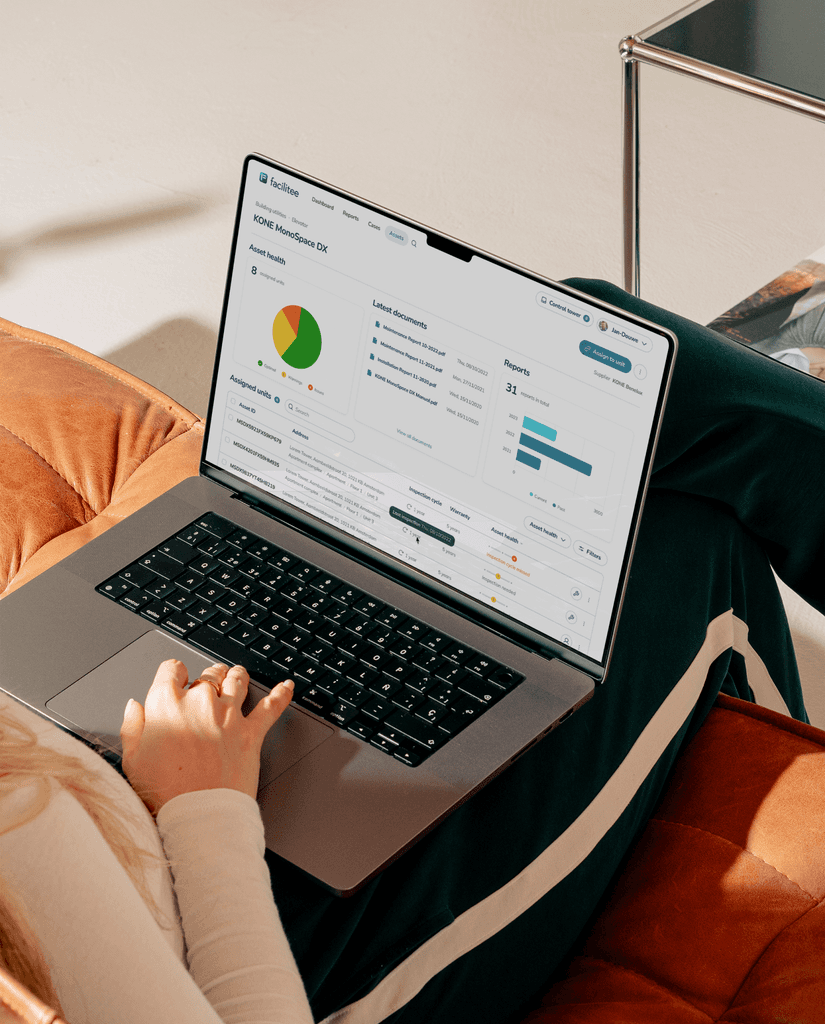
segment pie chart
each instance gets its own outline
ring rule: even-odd
[[[273,339],[276,349],[283,360],[294,369],[305,369],[311,367],[318,359],[322,346],[321,332],[317,322],[309,311],[298,305],[288,305],[280,310],[274,320],[272,330]]]

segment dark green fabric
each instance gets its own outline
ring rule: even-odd
[[[343,901],[329,895],[288,865],[270,859],[274,893],[318,1019],[364,994],[418,944],[511,879],[545,849],[598,794],[701,647],[709,622],[730,609],[750,626],[750,638],[796,718],[805,716],[790,638],[768,558],[810,601],[823,607],[823,469],[825,462],[825,391],[823,385],[600,282],[573,281],[574,285],[672,328],[681,340],[674,381],[609,676],[588,704],[455,813],[356,896]],[[436,977],[392,1021],[503,1022],[533,997],[569,951],[658,800],[681,745],[702,723],[719,690],[751,700],[743,659],[729,650],[712,664],[700,700],[622,815],[582,865],[522,916]]]

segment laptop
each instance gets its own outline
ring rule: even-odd
[[[677,344],[667,331],[262,156],[250,154],[244,163],[199,476],[187,479],[0,603],[0,686],[15,699],[117,759],[123,710],[129,697],[142,701],[160,661],[173,656],[186,663],[191,679],[215,660],[246,665],[252,680],[247,710],[283,677],[297,682],[293,702],[264,743],[259,796],[268,847],[337,894],[352,894],[589,699],[606,676]]]

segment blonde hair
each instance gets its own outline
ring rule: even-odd
[[[0,797],[17,791],[23,786],[32,787],[33,796],[25,810],[12,820],[0,823],[0,836],[34,819],[47,807],[55,785],[59,785],[74,796],[90,816],[162,928],[171,926],[149,890],[146,873],[150,863],[157,864],[160,859],[157,854],[136,845],[128,826],[137,824],[137,816],[124,811],[111,796],[101,791],[99,775],[78,757],[41,745],[34,730],[16,718],[11,711],[0,706]],[[4,880],[0,877],[0,964],[42,1001],[63,1015],[47,964],[28,920],[26,909]]]

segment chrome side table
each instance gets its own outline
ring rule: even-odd
[[[639,73],[641,63],[657,66],[752,96],[825,122],[825,0],[697,0],[662,21],[620,42],[620,53],[624,63],[623,123],[623,278],[625,291],[640,295],[639,186]]]

